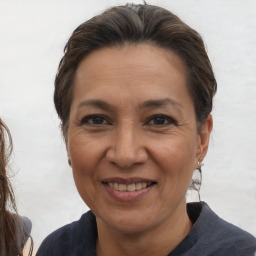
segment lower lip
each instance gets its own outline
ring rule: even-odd
[[[131,192],[115,190],[115,189],[109,186],[104,184],[104,186],[106,189],[106,190],[111,196],[112,197],[117,200],[120,201],[126,202],[137,201],[141,199],[147,195],[151,190],[154,186],[155,185],[152,185],[148,187],[137,191],[133,191]]]

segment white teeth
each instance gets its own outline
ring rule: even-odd
[[[114,189],[118,190],[118,183],[114,183]]]
[[[126,191],[127,190],[127,186],[124,184],[119,184],[119,186],[118,190],[122,191]]]
[[[110,182],[109,184],[108,182],[108,185],[116,190],[122,191],[126,191],[130,192],[137,191],[143,189],[144,189],[149,185],[152,183],[144,183],[146,182],[140,183],[135,183],[127,185],[125,184],[120,184],[115,182],[115,183]]]
[[[135,184],[136,190],[138,190],[142,189],[142,183],[137,183]]]
[[[136,188],[135,184],[131,184],[127,185],[127,190],[130,191],[135,191],[135,186]]]

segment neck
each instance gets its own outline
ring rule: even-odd
[[[167,255],[176,248],[176,247],[188,234],[192,226],[186,211],[186,203],[184,202],[174,214],[168,218],[165,222],[158,226],[150,229],[151,230],[146,229],[138,233],[122,233],[112,229],[99,219],[96,217],[98,232],[98,237],[96,249],[97,253],[97,256],[117,256],[121,255],[128,256],[136,255],[145,256],[143,255],[152,256],[156,256]]]

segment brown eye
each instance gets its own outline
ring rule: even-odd
[[[81,121],[81,125],[91,125],[98,126],[108,124],[108,121],[103,117],[98,115],[94,115],[92,116],[88,116],[82,119]]]
[[[175,121],[171,118],[167,116],[163,115],[157,115],[150,118],[150,120],[148,122],[149,125],[159,126],[163,126],[173,124],[175,124]]]

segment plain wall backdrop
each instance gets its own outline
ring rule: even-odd
[[[81,23],[111,6],[126,3],[126,1],[108,0],[74,0],[40,0],[34,1],[0,0],[0,115],[10,128],[14,142],[14,152],[10,167],[12,176],[11,180],[15,190],[19,214],[28,216],[33,222],[32,234],[36,250],[45,236],[59,227],[77,219],[88,209],[79,196],[74,185],[71,169],[67,162],[65,147],[59,128],[59,121],[53,105],[53,84],[58,64],[63,53],[63,48],[72,31]],[[256,236],[256,155],[255,151],[256,137],[256,0],[178,0],[162,1],[152,0],[148,3],[159,5],[172,11],[201,34],[205,42],[218,81],[218,91],[215,98],[213,111],[214,125],[208,154],[204,162],[201,192],[201,199],[207,202],[214,211],[228,221],[248,231]],[[143,3],[137,0],[133,3]]]

